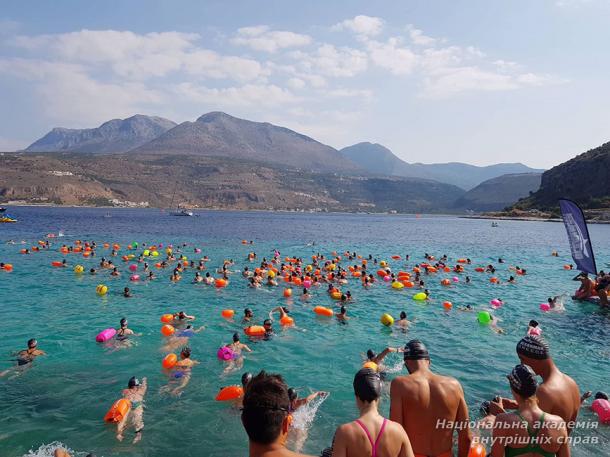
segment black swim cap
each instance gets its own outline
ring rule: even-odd
[[[252,314],[252,310],[248,308],[247,307],[244,311],[244,315]]]
[[[140,386],[140,381],[134,376],[135,377],[131,377],[128,382],[128,387],[131,388],[135,387]]]
[[[240,339],[239,335],[237,332],[233,334],[233,342],[238,342]]]
[[[244,386],[244,387],[251,381],[253,376],[250,372],[247,372],[242,375],[241,380],[242,386]]]
[[[357,372],[354,378],[353,385],[355,395],[362,401],[371,402],[379,398],[381,391],[381,378],[379,373],[369,368],[363,368]]]
[[[527,365],[521,364],[515,366],[512,371],[507,377],[509,381],[512,390],[518,394],[526,398],[533,396],[536,392],[538,385],[535,372]]]
[[[429,352],[424,344],[419,340],[414,339],[408,342],[405,347],[404,352],[404,360],[430,360]]]
[[[539,323],[535,320],[530,320],[529,325],[529,326],[534,327],[538,327],[539,325]]]
[[[372,349],[368,349],[367,352],[367,357],[370,361],[371,360],[376,357],[376,356],[375,352]]]
[[[289,388],[288,390],[288,394],[290,401],[294,401],[298,396],[298,395],[295,389],[293,388]]]
[[[181,354],[184,354],[187,358],[190,357],[191,353],[191,348],[187,346],[186,346],[181,350]]]
[[[609,398],[607,394],[603,392],[599,391],[601,392],[597,392],[594,397],[596,399],[600,399],[609,400]]]
[[[401,311],[400,315],[400,319],[405,319],[407,317],[406,312],[402,311]]]
[[[127,322],[126,318],[122,318],[120,321],[120,325],[123,326],[127,324]]]
[[[340,309],[340,313],[343,314],[347,313],[346,312],[346,310],[345,306],[342,305]]]
[[[480,407],[481,413],[482,411],[485,415],[489,415],[491,413],[489,412],[490,404],[491,402],[486,400],[481,403]]]
[[[35,338],[31,338],[33,339],[28,340],[27,344],[28,346],[28,348],[33,348],[37,346],[37,340]]]
[[[517,354],[531,359],[540,360],[544,360],[550,358],[548,345],[540,336],[526,336],[519,341],[516,348]]]

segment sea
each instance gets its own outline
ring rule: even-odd
[[[315,455],[331,444],[335,428],[358,417],[351,383],[369,348],[379,352],[388,346],[397,347],[416,337],[429,347],[433,371],[457,378],[463,386],[472,419],[480,418],[479,403],[496,395],[510,396],[506,375],[518,361],[514,348],[533,318],[539,322],[558,367],[576,380],[582,391],[610,391],[610,313],[595,304],[570,300],[579,283],[572,280],[578,272],[563,267],[572,262],[564,226],[560,223],[501,220],[495,228],[490,221],[449,216],[196,211],[194,217],[176,217],[157,209],[123,209],[16,207],[8,211],[20,222],[0,225],[0,262],[13,264],[13,272],[0,271],[0,372],[15,365],[13,352],[25,347],[28,338],[36,338],[47,355],[36,360],[30,369],[0,377],[0,456],[49,456],[60,445],[77,455],[116,456],[243,456],[248,454],[247,437],[241,425],[239,409],[214,399],[221,387],[239,383],[243,371],[279,373],[302,397],[319,390],[331,393],[326,400],[308,409],[301,420],[307,436],[302,452]],[[426,255],[448,256],[452,265],[460,258],[471,258],[466,274],[440,273],[424,277],[431,294],[428,302],[412,300],[416,289],[395,290],[381,280],[367,290],[355,279],[341,289],[352,293],[347,326],[312,313],[314,305],[338,308],[322,288],[312,288],[310,300],[300,300],[301,290],[295,286],[292,298],[283,298],[284,281],[276,288],[250,289],[239,272],[257,265],[247,261],[248,253],[255,252],[259,260],[272,258],[275,249],[283,257],[310,259],[312,255],[350,252],[388,262],[393,271],[409,270]],[[154,281],[131,281],[128,266],[134,263],[142,276],[142,264],[121,261],[122,254],[142,252],[143,244],[179,248],[190,261],[209,256],[208,270],[214,275],[225,259],[232,259],[234,275],[226,289],[192,283],[194,271],[189,269],[179,283],[169,282],[170,270],[156,270]],[[201,362],[193,369],[191,381],[179,397],[162,392],[170,380],[161,365],[164,355],[160,315],[182,310],[197,317],[193,324],[206,328],[189,339],[193,359]],[[102,420],[131,377],[148,378],[142,442],[132,445],[133,429],[127,431],[124,442],[116,441],[115,428]],[[574,432],[572,452],[575,456],[610,455],[610,426],[598,424],[595,415],[585,404],[579,417],[584,423]],[[282,305],[290,308],[296,327],[280,329],[270,341],[247,341],[240,323],[244,308],[250,307],[260,323],[272,308]],[[229,342],[236,331],[254,352],[246,354],[243,369],[227,373],[215,354],[220,346]],[[117,350],[94,339],[103,328],[116,327],[123,316],[140,336],[133,338],[134,346]],[[599,269],[610,269],[610,225],[590,225],[590,234]],[[86,274],[111,252],[101,246],[105,242],[122,246],[115,261],[123,275],[111,278],[108,271]],[[98,242],[97,257],[60,253],[61,244],[72,245],[78,240]],[[382,325],[379,318],[386,312],[397,318],[403,310],[414,323],[406,333]],[[392,354],[385,360],[389,379],[406,374],[399,355]],[[477,322],[477,311],[489,310],[498,318],[503,334]],[[564,296],[565,312],[541,312],[540,304],[555,296]],[[19,250],[36,245],[39,240],[50,240],[52,249],[24,256]],[[499,285],[489,282],[491,274],[474,272],[474,267],[495,264]],[[513,284],[506,283],[515,265],[528,271]],[[382,414],[389,414],[389,391],[387,383],[381,403]],[[237,311],[234,321],[221,318],[223,308]],[[110,289],[103,298],[95,293],[99,283]],[[66,258],[69,268],[54,268],[51,263]],[[489,306],[492,299],[502,299],[504,305],[494,310]],[[123,287],[130,287],[134,297],[123,298]],[[83,265],[85,274],[74,274],[75,265]],[[451,301],[454,307],[447,312],[441,303]],[[470,304],[476,312],[457,310]],[[446,277],[452,281],[449,287],[439,284]],[[138,250],[126,250],[137,242]]]

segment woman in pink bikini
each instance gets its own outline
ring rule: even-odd
[[[357,406],[360,413],[359,418],[353,422],[342,425],[336,431],[333,443],[332,457],[410,457],[414,456],[408,436],[401,425],[385,418],[379,414],[378,409],[381,387],[381,380],[379,374],[371,369],[363,368],[355,375],[353,383]]]

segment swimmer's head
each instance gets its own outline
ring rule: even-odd
[[[547,301],[549,304],[553,304],[553,299],[549,297],[547,300]]]
[[[270,319],[265,319],[263,323],[263,326],[266,328],[270,328],[272,327],[272,323]]]
[[[529,398],[535,395],[538,385],[536,378],[536,373],[527,365],[521,364],[515,366],[511,372],[507,377],[509,381],[510,386],[514,393],[524,398]]]
[[[247,372],[242,375],[241,380],[242,386],[245,388],[249,383],[252,379],[253,375],[249,372]]]
[[[247,317],[252,317],[253,315],[253,313],[251,309],[247,308],[244,311],[244,315]]]
[[[237,332],[233,334],[233,342],[239,342],[240,340],[239,334]]]
[[[534,328],[539,326],[539,323],[535,320],[530,320],[529,324],[527,324],[531,327],[535,327]]]
[[[406,319],[407,316],[406,313],[407,312],[401,311],[400,315],[400,319]]]
[[[414,339],[407,343],[404,349],[404,362],[407,369],[410,373],[417,368],[420,361],[426,361],[430,364],[430,358],[429,353],[425,345],[419,340]]]
[[[609,398],[607,394],[603,392],[600,391],[595,394],[594,399],[598,399],[609,400]]]
[[[376,356],[375,352],[371,349],[368,349],[367,352],[367,356],[368,360],[371,360],[375,358]]]
[[[345,306],[342,305],[340,309],[340,314],[346,314],[346,310]]]
[[[178,314],[178,316],[180,319],[184,319],[186,316],[184,311],[180,311]]]
[[[288,391],[288,395],[291,402],[297,399],[298,398],[298,394],[296,390],[293,388],[289,388]]]
[[[123,318],[120,320],[120,324],[121,328],[127,327],[127,320],[126,318]]]
[[[130,388],[137,387],[141,385],[141,382],[134,376],[135,377],[131,377],[128,382],[128,388]]]
[[[37,347],[37,340],[33,338],[29,340],[28,340],[27,344],[29,349],[33,349]]]
[[[492,402],[485,400],[487,401],[483,401],[480,406],[480,411],[486,416],[490,414],[489,407],[490,409],[490,403]]]
[[[182,348],[181,352],[181,356],[184,358],[189,358],[191,354],[191,348],[187,346],[183,348]]]
[[[355,395],[360,401],[369,403],[379,399],[381,391],[381,378],[379,373],[369,368],[363,368],[357,372],[354,378],[353,385]]]
[[[285,307],[281,307],[283,311],[287,314],[289,313],[289,310]]]
[[[539,336],[530,336],[523,337],[518,343],[516,349],[517,354],[523,363],[527,363],[530,361],[538,361],[550,359],[550,352],[548,344]]]

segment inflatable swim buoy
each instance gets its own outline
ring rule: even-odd
[[[244,333],[249,336],[264,336],[266,332],[264,326],[255,325],[253,326],[249,326],[244,329]]]
[[[442,303],[445,310],[451,310],[452,308],[452,304],[450,301],[446,301]]]
[[[491,314],[487,311],[480,311],[477,318],[479,323],[486,325],[490,323],[492,319]]]
[[[414,294],[412,298],[417,301],[421,301],[426,300],[427,296],[426,293],[422,292],[421,292]]]
[[[13,270],[13,265],[11,264],[5,264],[3,267],[4,270],[8,272],[14,271]]]
[[[112,328],[108,328],[100,332],[96,337],[96,342],[104,342],[109,340],[115,336],[116,334],[116,329]]]
[[[221,389],[215,398],[216,401],[228,401],[237,399],[243,396],[244,392],[243,387],[236,385],[225,387]]]
[[[283,292],[283,296],[286,298],[288,298],[292,296],[292,289],[288,288],[285,288]]]
[[[178,360],[177,355],[172,353],[166,355],[163,360],[162,363],[163,368],[168,369],[169,369],[173,368],[176,364]]]
[[[228,361],[233,360],[236,358],[236,354],[231,348],[224,346],[225,347],[220,347],[217,352],[217,358],[222,361]]]
[[[405,287],[403,283],[396,281],[392,283],[392,287],[393,289],[397,289],[399,290]]]
[[[370,361],[366,361],[362,366],[362,368],[367,368],[372,370],[376,372],[378,371],[378,365],[374,362]]]
[[[172,325],[166,324],[161,327],[161,332],[163,335],[168,337],[173,335],[175,333],[175,329]]]
[[[486,270],[482,267],[476,267],[475,270],[477,272],[483,272]]]
[[[294,320],[292,317],[288,316],[283,316],[280,320],[280,324],[283,326],[293,326],[294,324]]]
[[[173,315],[171,314],[165,314],[161,316],[160,321],[165,324],[169,324],[173,322]]]
[[[76,265],[74,268],[74,273],[79,274],[83,273],[84,269],[85,268],[81,265]]]
[[[103,296],[107,294],[108,290],[108,287],[105,285],[101,284],[96,287],[96,292],[99,296]]]
[[[549,303],[548,302],[546,303],[540,303],[540,307],[539,305],[541,311],[546,312],[550,311],[551,308]]]
[[[385,313],[381,316],[380,321],[384,326],[391,327],[394,323],[394,319],[390,314],[386,313]]]
[[[318,315],[332,317],[334,314],[333,310],[322,306],[317,306],[312,310]]]
[[[484,444],[480,443],[475,443],[477,444],[473,444],[469,450],[468,457],[485,457],[486,455],[486,448]]]
[[[597,399],[592,402],[591,408],[598,416],[600,422],[605,423],[610,423],[610,401],[603,399]]]
[[[64,264],[60,261],[55,261],[51,262],[51,264],[53,267],[62,267]]]
[[[451,285],[451,281],[450,280],[445,278],[441,280],[441,285],[445,286],[449,286]]]
[[[227,282],[225,279],[221,278],[215,280],[215,287],[217,288],[221,288],[226,287],[227,283]]]
[[[117,423],[122,421],[128,413],[131,407],[131,401],[127,399],[123,398],[118,400],[113,404],[104,417],[105,422]]]
[[[226,319],[230,319],[234,317],[235,311],[231,309],[225,309],[221,311],[221,316]]]
[[[330,294],[331,298],[335,300],[340,300],[342,296],[342,293],[339,291],[335,291]]]

